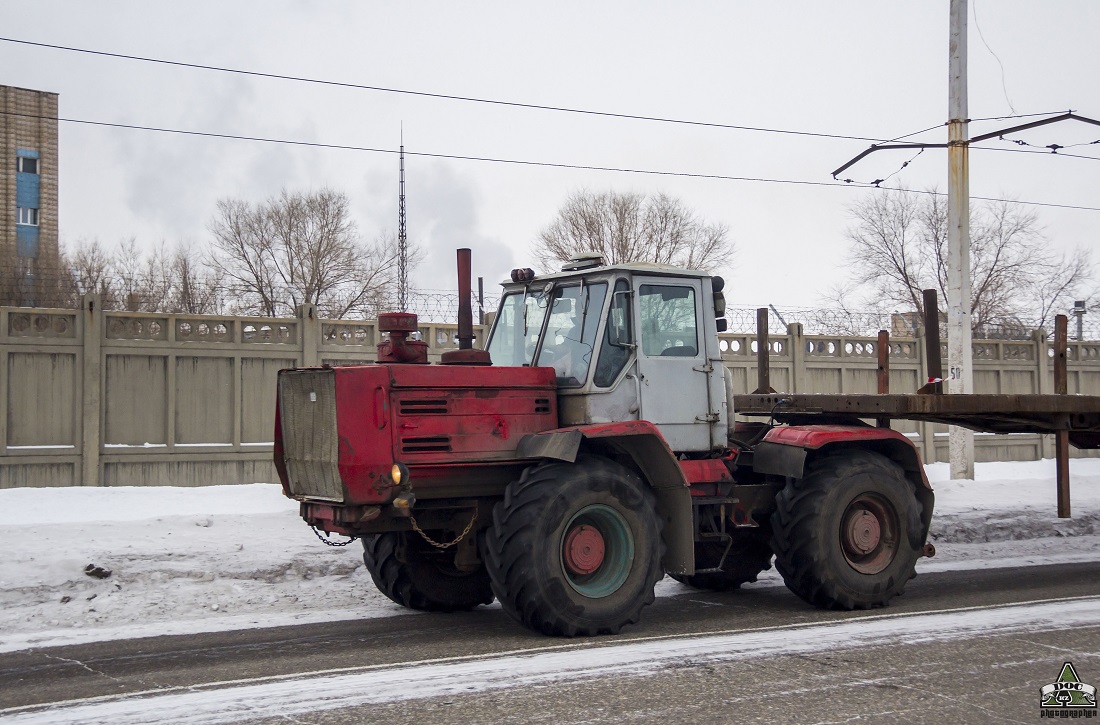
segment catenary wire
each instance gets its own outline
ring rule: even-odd
[[[724,180],[819,186],[839,186],[843,184],[832,182],[786,179],[774,179],[762,177],[746,177],[726,175],[653,170],[502,158],[492,157],[412,151],[406,148],[403,153],[408,156],[454,160],[476,161],[537,167],[614,172]],[[294,140],[177,129],[70,118],[59,118],[0,111],[0,114],[49,119],[64,123],[182,135],[209,138],[257,142],[325,149],[389,154],[398,155],[400,150],[392,149]]]
[[[1074,113],[1073,109],[1066,111],[1055,111],[1039,113],[1032,113],[973,118],[968,118],[966,122],[971,123],[993,121],[999,121],[1026,118],[1058,115],[1064,113]],[[895,137],[885,143],[892,143],[948,126],[946,121],[923,129],[918,131]]]
[[[1059,149],[1100,143],[1100,141],[1084,144],[1076,144],[1068,146],[1058,146],[1058,151],[1052,151],[1050,146],[1037,147],[1033,150],[982,146],[970,146],[970,150],[1020,153],[1039,154],[1046,156],[1055,155],[1062,157],[1093,161],[1100,161],[1100,157],[1068,153],[1062,153]],[[851,178],[837,179],[847,184],[854,184],[878,187],[883,182],[896,175],[910,165],[926,149],[923,149],[903,164],[890,175],[870,181],[861,181]],[[1013,143],[1022,144],[1024,142],[1016,141]],[[1046,150],[1037,150],[1041,148]]]
[[[494,157],[422,152],[404,150],[405,156],[494,163],[535,167],[608,172],[673,177],[822,187],[879,188],[912,193],[913,190],[879,186],[866,182],[820,181],[792,179],[782,179],[646,169],[498,158]],[[165,128],[119,123],[66,118],[0,111],[0,114],[54,120],[64,123],[182,135],[187,136],[268,143],[314,148],[374,153],[397,154],[401,151],[392,149],[324,143]],[[1005,201],[1036,206],[1093,211],[1100,211],[1100,207],[1094,207],[980,197],[971,198],[993,201]],[[1026,149],[1005,149],[1009,151],[1029,153]],[[1092,157],[1081,157],[1097,160]],[[1067,154],[1057,156],[1073,156]]]
[[[0,41],[36,47],[185,68],[351,89],[372,91],[517,108],[632,120],[636,120],[703,127],[847,140],[882,142],[886,139],[721,123],[587,109],[485,98],[346,82],[217,66],[80,48],[5,37],[0,37]]]
[[[980,38],[987,51],[990,53],[997,62],[1000,68],[1000,75],[1003,94],[1011,112],[1016,113],[1014,106],[1009,96],[1007,89],[1006,74],[1004,65],[999,56],[993,50],[985,38],[978,19],[978,5],[977,0],[972,0],[974,22]]]
[[[892,139],[886,139],[847,135],[701,121],[615,112],[511,101],[361,84],[247,70],[80,48],[5,37],[0,37],[0,41],[42,48],[193,69],[344,88],[373,91],[518,108],[576,114],[630,120],[636,120],[692,126],[844,140],[856,140],[880,143],[894,141],[938,128],[943,124]]]

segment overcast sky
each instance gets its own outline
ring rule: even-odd
[[[370,86],[559,107],[885,140],[937,126],[915,140],[945,142],[948,95],[948,1],[626,2],[491,2],[152,1],[4,0],[0,5],[0,36],[91,50]],[[683,200],[709,222],[725,222],[738,249],[724,273],[731,306],[813,307],[845,273],[848,207],[868,189],[544,167],[410,155],[420,153],[804,182],[831,183],[830,172],[866,148],[869,142],[555,112],[223,73],[0,42],[0,84],[57,92],[61,118],[394,150],[404,126],[409,237],[429,253],[412,283],[421,289],[454,289],[454,247],[473,247],[475,272],[493,286],[513,267],[531,264],[530,245],[569,194],[579,189],[669,193]],[[303,147],[61,123],[60,232],[63,245],[86,239],[205,244],[215,202],[229,196],[258,202],[281,190],[337,189],[349,195],[360,231],[367,240],[397,229],[397,154]],[[972,0],[970,10],[970,117],[975,118],[1064,111],[1100,118],[1099,2],[1095,0]],[[971,195],[1100,208],[1100,164],[1093,160],[975,149],[971,153]],[[1059,249],[1095,244],[1100,211],[1037,207],[1050,242]],[[929,149],[888,182],[911,188],[946,187],[946,153]],[[1100,128],[1070,122],[1015,136],[1039,146],[1100,140]],[[883,151],[845,173],[865,182],[892,174],[911,153]],[[972,123],[972,136],[1019,122]],[[1100,158],[1100,145],[1066,150]],[[988,148],[1022,149],[996,140]]]

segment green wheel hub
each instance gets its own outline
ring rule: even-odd
[[[623,516],[615,508],[602,504],[593,504],[578,511],[565,525],[561,549],[562,570],[569,585],[577,592],[586,597],[597,599],[609,596],[618,590],[628,578],[634,558],[634,540],[629,526]]]

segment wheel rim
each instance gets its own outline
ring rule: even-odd
[[[588,598],[600,598],[608,596],[618,590],[628,578],[634,558],[634,541],[630,528],[623,516],[616,509],[600,504],[595,504],[584,508],[575,514],[566,525],[561,547],[561,560],[563,573],[571,588]]]
[[[886,569],[893,560],[898,550],[898,536],[899,526],[896,512],[889,502],[877,494],[865,493],[857,497],[848,505],[841,520],[840,531],[841,548],[848,564],[859,573],[876,574]]]

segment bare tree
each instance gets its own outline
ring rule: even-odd
[[[70,278],[62,260],[51,257],[26,257],[13,254],[0,260],[0,306],[67,307],[72,296]]]
[[[225,280],[228,292],[239,310],[273,317],[277,315],[277,301],[280,295],[275,267],[275,241],[263,205],[253,206],[242,200],[225,199],[217,201],[216,214],[208,227],[214,238],[214,248],[209,263]]]
[[[195,314],[217,314],[224,311],[221,282],[216,272],[203,264],[199,256],[188,243],[173,247],[164,242],[149,249],[143,249],[133,237],[122,241],[111,251],[96,239],[80,241],[73,249],[62,252],[62,264],[67,282],[68,304],[78,306],[80,296],[89,293],[99,294],[103,309],[148,312],[181,312]]]
[[[976,334],[988,334],[997,327],[1032,329],[1048,326],[1055,312],[1069,307],[1075,294],[1091,281],[1094,272],[1088,251],[1081,248],[1062,255],[1050,250],[1042,233],[1037,213],[1007,201],[972,207],[970,236],[972,325]],[[946,200],[933,189],[924,195],[900,191],[887,191],[866,196],[851,206],[850,213],[856,222],[845,232],[851,244],[849,259],[851,282],[833,291],[833,300],[842,304],[855,293],[865,292],[864,303],[874,307],[913,310],[923,316],[922,289],[936,288],[946,300],[948,257]]]
[[[395,241],[385,237],[371,245],[362,244],[350,215],[348,199],[344,194],[327,189],[312,193],[283,191],[279,196],[255,205],[236,199],[219,200],[216,213],[209,226],[215,240],[211,266],[221,275],[239,310],[270,316],[293,314],[296,305],[314,303],[323,317],[337,318],[370,312],[377,296],[392,285],[397,266],[397,247]]]
[[[31,260],[14,256],[4,260],[0,270],[0,306],[33,306],[36,302],[34,272]]]
[[[119,293],[111,271],[112,256],[97,239],[79,241],[74,251],[64,253],[64,257],[72,276],[75,298],[89,293],[100,295],[101,303],[105,309],[113,309]]]
[[[225,305],[222,293],[222,281],[217,271],[210,267],[201,263],[189,244],[180,244],[176,249],[171,259],[171,272],[174,285],[171,296],[171,311],[192,314],[215,314],[223,312]]]
[[[148,312],[170,311],[175,283],[171,252],[163,241],[144,253],[138,246],[136,238],[132,237],[121,242],[111,258],[110,269],[119,293],[118,303],[124,310]]]
[[[735,245],[727,239],[728,229],[724,224],[711,224],[703,221],[681,201],[663,194],[653,196],[615,192],[594,193],[582,190],[572,194],[561,208],[553,222],[540,233],[532,251],[542,269],[554,269],[581,252],[599,252],[609,263],[650,262],[707,270],[728,265]]]

